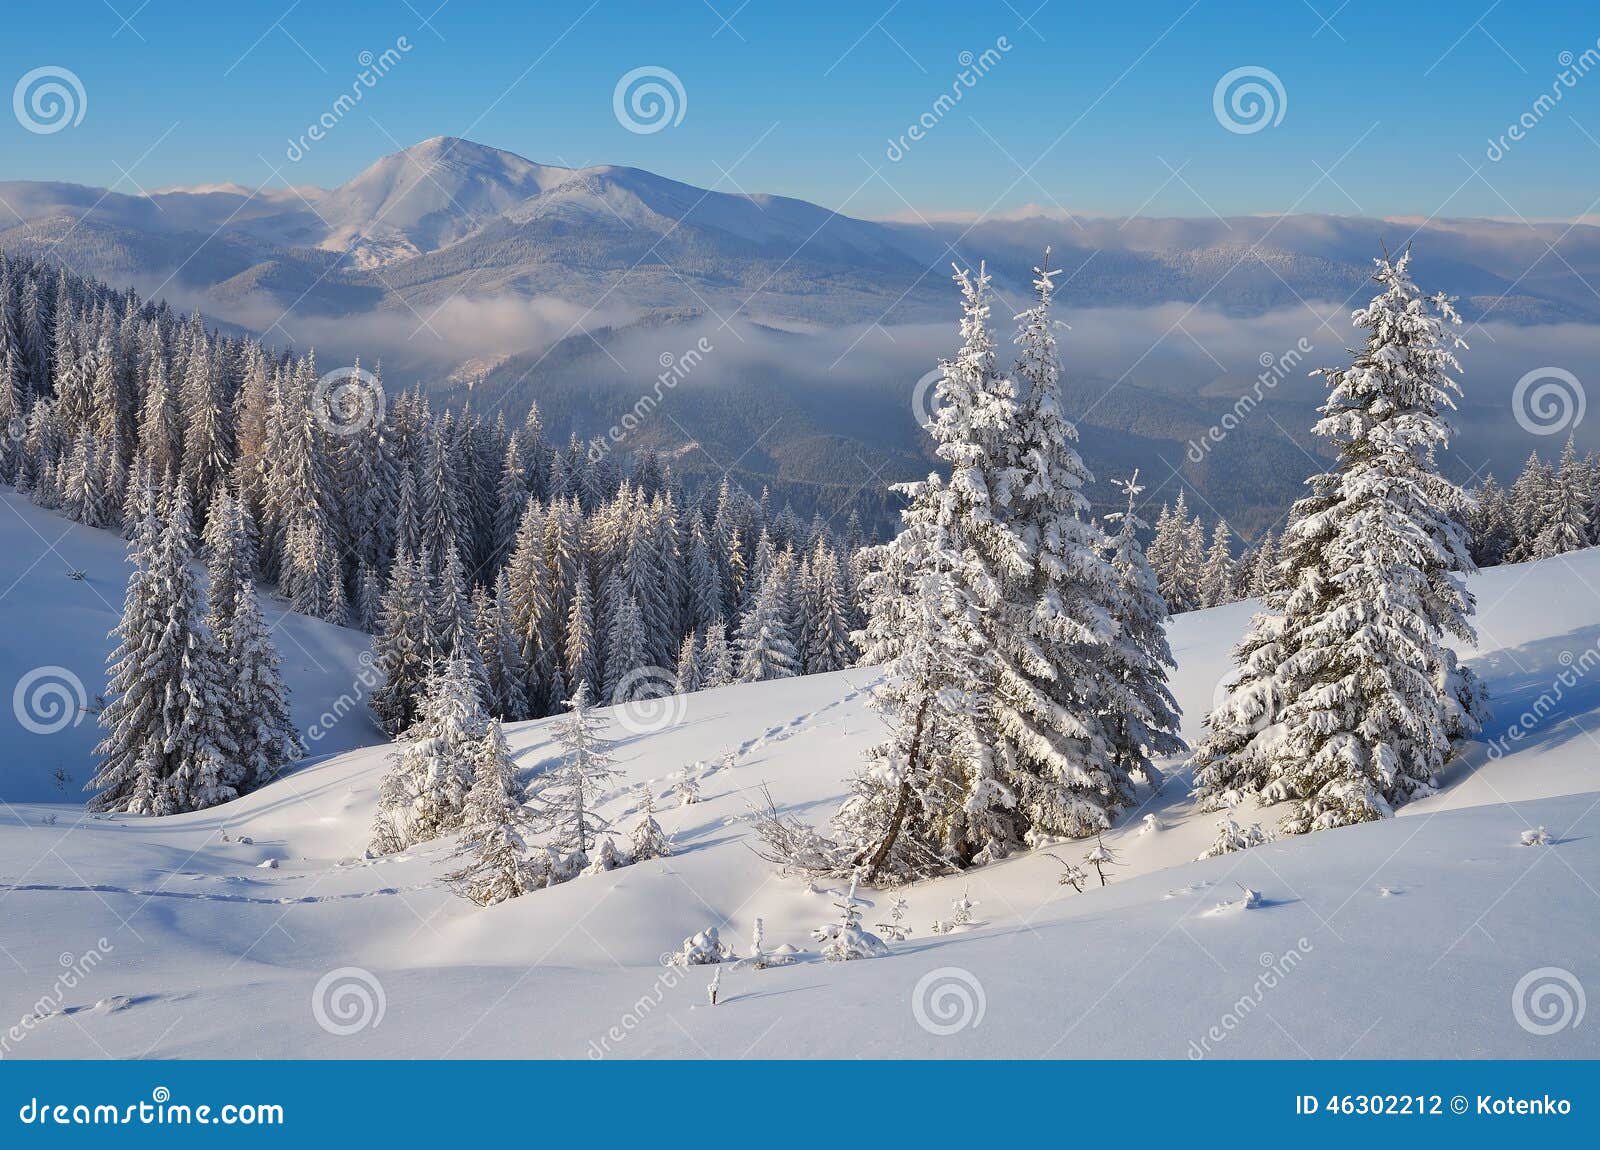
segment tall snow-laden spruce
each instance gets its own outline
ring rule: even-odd
[[[226,718],[226,680],[220,652],[202,617],[199,594],[190,565],[190,523],[187,491],[181,485],[168,494],[170,514],[164,528],[158,525],[152,510],[133,543],[134,571],[129,580],[123,616],[115,632],[120,642],[110,658],[109,701],[99,719],[108,734],[96,749],[102,763],[86,788],[97,792],[89,803],[92,810],[161,815],[197,810],[228,801],[250,784],[240,771],[235,743]]]
[[[288,690],[282,680],[279,657],[258,604],[253,583],[245,582],[236,589],[231,629],[221,650],[228,689],[227,717],[236,747],[237,768],[241,777],[240,794],[270,782],[287,765],[299,759],[305,752],[290,715]]]
[[[1296,504],[1284,540],[1283,589],[1272,592],[1235,657],[1239,664],[1228,699],[1206,720],[1211,733],[1196,756],[1198,793],[1207,808],[1221,808],[1245,796],[1291,805],[1279,824],[1285,833],[1301,833],[1385,817],[1401,804],[1432,792],[1437,774],[1487,716],[1486,696],[1470,670],[1460,665],[1446,638],[1473,643],[1473,600],[1462,579],[1473,568],[1462,518],[1471,500],[1438,472],[1437,453],[1451,441],[1445,413],[1455,407],[1459,319],[1446,295],[1423,297],[1409,276],[1410,249],[1399,258],[1375,260],[1378,294],[1352,318],[1368,335],[1350,367],[1320,371],[1330,389],[1314,431],[1338,450],[1338,467],[1309,481],[1313,493]]]
[[[923,878],[1005,853],[1021,839],[1017,793],[1002,776],[984,732],[980,688],[993,677],[995,657],[984,636],[983,613],[1000,600],[1007,582],[1025,577],[1031,569],[1029,547],[996,515],[1014,480],[1007,461],[1017,410],[1011,382],[997,370],[995,346],[989,327],[991,289],[988,274],[982,268],[976,277],[959,268],[954,277],[962,295],[961,350],[942,364],[931,430],[936,456],[951,469],[948,481],[938,474],[895,488],[910,499],[895,540],[873,550],[862,586],[868,621],[861,638],[864,663],[884,663],[884,680],[874,692],[874,705],[884,716],[891,734],[873,752],[833,822],[847,865],[865,870],[867,880]]]
[[[1124,763],[1113,752],[1110,724],[1123,713],[1148,721],[1142,698],[1108,670],[1111,651],[1121,629],[1113,611],[1120,590],[1102,530],[1090,520],[1085,488],[1093,480],[1075,448],[1078,432],[1062,410],[1060,368],[1052,309],[1054,285],[1046,251],[1045,267],[1036,270],[1034,305],[1018,317],[1016,378],[1020,394],[1015,428],[1004,432],[1008,464],[993,514],[1008,531],[994,536],[993,565],[1001,580],[985,597],[981,629],[994,661],[986,709],[1002,780],[1019,799],[1019,830],[1027,841],[1094,835],[1108,828],[1117,813],[1132,802],[1132,783]]]

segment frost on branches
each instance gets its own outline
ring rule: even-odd
[[[587,684],[580,684],[577,692],[568,704],[569,711],[552,726],[554,740],[566,752],[561,763],[546,774],[537,793],[540,826],[551,835],[550,845],[572,853],[580,866],[588,864],[587,854],[600,832],[609,829],[609,824],[596,810],[609,784],[618,774],[609,755],[609,744],[600,733],[601,723],[590,714]]]
[[[1127,510],[1106,516],[1120,527],[1112,542],[1112,567],[1117,581],[1119,633],[1108,652],[1108,676],[1119,686],[1121,707],[1111,712],[1108,734],[1116,776],[1155,779],[1152,757],[1182,754],[1189,749],[1178,733],[1182,713],[1167,683],[1167,670],[1177,667],[1166,634],[1168,613],[1154,574],[1136,534],[1147,525],[1135,514],[1135,502],[1141,491],[1136,470],[1132,478],[1119,484],[1128,498]]]
[[[1433,792],[1435,777],[1487,715],[1483,689],[1444,641],[1473,642],[1473,600],[1462,579],[1473,567],[1462,517],[1471,501],[1438,473],[1437,455],[1452,437],[1444,414],[1455,407],[1459,318],[1444,295],[1423,298],[1409,276],[1410,250],[1397,260],[1376,260],[1378,295],[1352,318],[1368,335],[1350,367],[1321,371],[1330,389],[1314,431],[1338,450],[1337,468],[1310,480],[1311,494],[1296,504],[1285,536],[1281,580],[1234,656],[1238,665],[1228,699],[1206,719],[1210,734],[1196,756],[1198,792],[1206,808],[1220,809],[1245,796],[1292,804],[1279,825],[1285,833],[1300,833],[1385,817],[1404,802]]]
[[[377,854],[390,853],[460,828],[467,796],[475,781],[477,759],[487,723],[472,673],[465,659],[453,658],[428,676],[418,718],[410,729],[395,766],[382,779],[370,848]]]
[[[234,684],[224,654],[203,618],[199,590],[190,566],[191,523],[187,491],[181,485],[161,499],[171,508],[164,529],[156,518],[157,495],[147,494],[145,518],[131,545],[134,571],[129,580],[122,619],[115,632],[120,642],[110,657],[110,701],[99,718],[107,734],[96,750],[102,762],[87,788],[98,792],[89,803],[92,810],[161,815],[204,809],[225,802],[265,780],[261,771],[276,768],[277,753],[254,747],[248,761],[241,759],[236,735],[245,717],[229,710]],[[296,746],[291,732],[287,745],[280,739],[277,751]]]
[[[977,276],[956,272],[962,296],[961,349],[942,365],[931,432],[948,473],[899,487],[910,500],[896,539],[867,553],[861,589],[868,622],[860,637],[864,663],[884,663],[886,677],[874,696],[892,735],[875,750],[833,823],[838,841],[837,874],[861,868],[866,881],[913,879],[987,863],[1031,842],[1099,833],[1132,801],[1132,773],[1147,769],[1150,756],[1178,750],[1175,705],[1165,687],[1164,604],[1128,526],[1116,547],[1089,518],[1084,489],[1090,477],[1075,449],[1076,432],[1062,411],[1052,309],[1053,272],[1038,272],[1035,305],[1021,315],[1015,381],[1000,371],[989,325],[990,281],[981,268]]]
[[[491,719],[473,749],[474,780],[463,807],[461,832],[457,842],[457,855],[465,860],[463,866],[445,877],[454,890],[479,906],[492,905],[519,896],[543,885],[543,877],[528,858],[526,836],[530,825],[501,725]]]
[[[671,842],[656,819],[653,793],[648,783],[643,786],[644,796],[638,820],[630,832],[629,841],[629,854],[633,862],[640,862],[655,858],[668,857],[671,853]]]
[[[850,889],[842,902],[834,904],[842,911],[839,922],[827,924],[813,931],[813,939],[822,944],[820,952],[825,961],[838,962],[882,957],[889,953],[889,949],[879,936],[867,931],[861,926],[861,908],[863,903],[856,895],[857,883],[853,878]]]

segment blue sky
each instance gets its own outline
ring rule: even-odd
[[[1291,210],[1363,214],[1570,218],[1600,208],[1600,66],[1580,78],[1494,163],[1485,152],[1558,81],[1563,62],[1597,45],[1600,14],[1591,4],[1300,0],[1245,4],[1208,0],[1085,5],[1061,0],[958,3],[698,0],[656,4],[579,0],[558,4],[370,0],[360,3],[79,0],[64,6],[12,6],[0,50],[0,78],[8,90],[41,65],[70,69],[88,97],[81,123],[45,135],[27,131],[15,116],[0,116],[0,179],[61,179],[130,191],[206,181],[335,185],[398,146],[436,135],[461,135],[545,162],[632,164],[704,186],[791,194],[859,215],[1006,211],[1031,203],[1092,212],[1190,216]],[[646,135],[627,130],[613,113],[613,92],[622,74],[645,65],[672,71],[686,94],[681,122]],[[1269,70],[1283,90],[1282,120],[1247,134],[1226,130],[1212,108],[1217,81],[1239,67]],[[284,158],[292,141],[358,81],[361,52],[380,53],[404,37],[411,50],[296,164]],[[957,82],[961,55],[996,47],[1010,45],[949,111],[932,114],[935,100]],[[894,163],[888,145],[927,112],[937,122]]]

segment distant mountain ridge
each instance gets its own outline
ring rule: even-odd
[[[1176,301],[1253,314],[1310,300],[1342,302],[1365,282],[1372,253],[1418,234],[1432,282],[1448,284],[1470,319],[1486,314],[1506,322],[1600,321],[1600,300],[1586,284],[1600,277],[1600,227],[1487,221],[1394,221],[1318,216],[1164,219],[1005,215],[975,223],[860,220],[799,199],[700,188],[635,168],[604,165],[572,170],[454,137],[435,137],[382,158],[336,189],[244,189],[224,183],[138,195],[52,182],[0,182],[14,217],[0,232],[0,248],[56,256],[83,274],[184,295],[226,317],[248,297],[330,318],[371,310],[425,310],[446,299],[504,294],[637,309],[689,309],[750,319],[837,325],[910,322],[947,316],[949,262],[987,260],[1004,292],[1025,292],[1029,271],[1048,243],[1068,273],[1060,297],[1067,306],[1139,306]]]

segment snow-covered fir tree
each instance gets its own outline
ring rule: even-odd
[[[784,611],[782,577],[769,571],[768,576],[762,580],[740,622],[737,637],[737,664],[735,672],[738,682],[754,682],[789,677],[799,673],[799,658]]]
[[[460,828],[467,794],[473,784],[479,747],[488,723],[471,669],[463,658],[449,658],[427,675],[421,704],[393,766],[381,782],[370,847],[375,854],[387,854]]]
[[[552,728],[553,739],[562,752],[561,760],[543,775],[536,793],[539,825],[548,833],[550,844],[587,862],[587,855],[598,835],[611,825],[595,810],[618,773],[612,763],[601,722],[591,714],[587,685],[582,683],[568,704],[568,713],[556,720]]]
[[[289,711],[289,692],[282,679],[279,657],[250,581],[237,585],[227,636],[221,647],[223,671],[228,687],[226,714],[236,748],[237,770],[241,778],[237,788],[242,794],[275,778],[285,766],[298,760],[305,752]]]
[[[1438,473],[1437,453],[1450,445],[1446,412],[1454,407],[1458,318],[1445,295],[1423,297],[1409,276],[1410,250],[1398,258],[1376,260],[1378,294],[1352,317],[1367,336],[1350,367],[1322,371],[1330,390],[1314,430],[1338,450],[1338,467],[1311,480],[1312,494],[1297,504],[1285,536],[1285,589],[1271,593],[1236,655],[1237,669],[1228,699],[1207,718],[1209,737],[1196,755],[1196,786],[1206,808],[1219,809],[1246,795],[1290,805],[1279,826],[1290,834],[1385,817],[1404,802],[1431,792],[1438,773],[1487,712],[1481,687],[1444,640],[1471,642],[1473,601],[1461,576],[1473,569],[1461,518],[1469,500]]]
[[[464,864],[446,876],[446,881],[460,894],[479,906],[489,906],[514,898],[542,885],[540,873],[529,858],[527,838],[532,826],[515,774],[515,769],[500,724],[490,719],[473,750],[473,781],[464,803],[456,851]]]
[[[969,559],[962,572],[980,606],[979,630],[992,662],[984,699],[985,743],[992,743],[999,786],[1016,798],[1015,820],[1004,832],[996,819],[990,841],[975,862],[1005,851],[1018,841],[1085,836],[1106,828],[1119,810],[1132,801],[1131,779],[1113,753],[1110,717],[1142,704],[1109,669],[1110,652],[1121,630],[1113,612],[1119,593],[1104,534],[1090,519],[1086,488],[1093,479],[1076,450],[1077,432],[1063,410],[1053,302],[1054,283],[1047,252],[1044,266],[1034,272],[1035,303],[1018,316],[1016,382],[1021,389],[1012,426],[998,429],[1004,467],[991,483],[989,508],[976,507],[972,525],[973,549],[988,556],[987,569],[976,569]]]
[[[89,785],[91,810],[160,815],[203,809],[230,800],[252,781],[244,773],[226,714],[228,686],[222,655],[204,623],[199,593],[190,566],[190,528],[187,491],[181,487],[169,495],[170,515],[164,526],[157,523],[153,510],[133,543],[133,563],[116,648],[110,657],[109,700],[99,719],[107,734],[95,751],[101,761]]]
[[[861,586],[868,622],[859,642],[867,665],[882,663],[885,674],[872,699],[889,728],[889,737],[873,749],[833,822],[845,872],[862,869],[866,880],[923,878],[959,867],[991,847],[1017,841],[1016,797],[996,776],[992,753],[980,730],[979,687],[992,677],[992,656],[979,630],[979,619],[1002,576],[991,567],[996,535],[1006,539],[1006,562],[1011,575],[1027,570],[1026,548],[992,516],[996,490],[1007,483],[1005,434],[1017,417],[1010,383],[996,370],[994,341],[989,329],[990,289],[987,275],[958,271],[956,280],[962,294],[961,350],[942,364],[931,431],[938,456],[953,472],[949,481],[938,474],[897,488],[910,499],[895,539],[873,551]]]
[[[1219,520],[1214,529],[1212,540],[1201,571],[1198,598],[1201,607],[1215,607],[1235,601],[1238,597],[1236,582],[1236,568],[1231,545],[1232,534],[1225,521]]]
[[[1106,517],[1119,526],[1112,543],[1112,565],[1119,589],[1114,611],[1120,630],[1109,651],[1108,672],[1122,687],[1121,706],[1110,714],[1108,729],[1115,774],[1120,777],[1142,776],[1153,783],[1153,757],[1181,754],[1189,749],[1179,734],[1181,712],[1167,682],[1168,671],[1177,667],[1166,636],[1167,609],[1137,536],[1146,526],[1134,510],[1141,490],[1137,472],[1121,486],[1128,499],[1126,510]]]
[[[635,863],[655,858],[666,857],[672,853],[670,840],[656,819],[653,793],[648,783],[643,786],[643,798],[640,808],[638,819],[629,833],[629,855]]]

